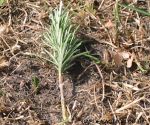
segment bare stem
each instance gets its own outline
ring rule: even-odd
[[[66,107],[65,103],[64,92],[63,88],[64,84],[62,80],[62,75],[63,74],[59,73],[59,85],[60,91],[61,101],[62,115],[64,121],[68,120],[67,119],[66,112]]]

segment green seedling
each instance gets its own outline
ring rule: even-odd
[[[118,25],[119,22],[120,24],[120,17],[119,13],[120,9],[119,8],[119,4],[118,0],[116,0],[114,9],[114,13],[116,25]]]
[[[36,77],[32,77],[32,84],[34,89],[34,93],[35,91],[37,93],[39,88],[40,82],[38,78]]]
[[[69,13],[67,10],[63,9],[63,5],[61,0],[60,5],[60,6],[54,10],[54,11],[50,16],[51,20],[51,24],[49,29],[48,27],[46,34],[45,32],[44,37],[43,43],[48,47],[44,49],[44,51],[49,57],[49,58],[45,60],[49,60],[49,62],[53,63],[58,73],[58,80],[60,91],[61,101],[62,115],[63,121],[69,121],[71,120],[69,116],[66,114],[69,114],[67,110],[65,102],[63,86],[64,86],[63,77],[63,73],[67,71],[66,70],[73,66],[73,62],[77,57],[82,56],[88,55],[89,52],[80,52],[80,47],[82,43],[82,41],[76,38],[75,34],[77,30],[71,23]]]

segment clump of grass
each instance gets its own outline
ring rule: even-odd
[[[77,30],[77,28],[74,28],[72,24],[71,23],[69,13],[67,10],[63,9],[63,5],[61,1],[60,3],[60,5],[51,15],[51,25],[50,27],[44,35],[44,44],[51,50],[46,49],[44,50],[50,58],[49,61],[54,64],[54,65],[58,72],[58,78],[59,86],[60,90],[61,100],[62,113],[63,121],[67,121],[68,119],[65,101],[64,96],[63,85],[64,87],[63,77],[63,73],[73,65],[73,61],[78,57],[82,55],[86,55],[87,52],[83,52],[81,53],[79,48],[83,42],[76,38],[75,34]]]

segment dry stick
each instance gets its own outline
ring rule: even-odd
[[[94,98],[95,104],[98,110],[99,112],[100,110],[98,106],[96,94],[96,89],[94,84]]]
[[[138,123],[138,121],[140,118],[144,113],[142,112],[140,112],[137,117],[134,124],[132,125],[137,125]]]
[[[131,115],[131,112],[130,110],[127,114],[126,119],[125,120],[128,125],[129,123],[128,124],[129,119],[130,115]]]
[[[99,68],[97,64],[95,64],[96,67],[102,80],[102,89],[103,87],[102,93],[102,97],[101,101],[103,101],[105,96],[105,89],[103,76],[100,69]]]
[[[116,108],[119,104],[119,100],[120,100],[122,96],[122,92],[119,92],[118,95],[117,99],[115,100],[113,104],[115,104],[115,106]]]
[[[63,120],[67,120],[66,112],[66,108],[64,96],[64,89],[63,88],[64,84],[62,80],[62,75],[63,74],[59,73],[59,79],[58,77],[59,81],[59,85],[60,91],[61,100],[62,114]]]
[[[4,38],[0,36],[0,37],[5,45],[7,46],[10,51],[11,49],[11,48],[7,42],[6,42]]]
[[[94,64],[90,64],[90,65],[86,67],[83,71],[84,72],[81,72],[77,78],[78,81],[88,69],[88,68],[92,66]]]
[[[150,10],[150,1],[147,1],[149,12]]]
[[[25,9],[19,9],[24,12],[25,17],[23,21],[21,29],[23,30],[27,21],[28,14],[27,13]]]
[[[111,110],[115,120],[116,122],[117,118],[113,109],[112,105],[111,105],[109,100],[108,99],[108,103],[109,105]]]
[[[144,115],[142,115],[146,117],[142,117],[149,123],[147,124],[150,124],[149,119],[147,116],[147,113],[145,112],[145,108],[141,107],[143,106],[138,105],[141,109]]]
[[[136,103],[144,99],[146,97],[142,97],[138,99],[137,99],[130,103],[116,110],[115,113],[120,113],[120,111],[124,110],[129,108]]]
[[[98,10],[100,10],[105,0],[102,0],[101,4],[99,5]]]
[[[103,9],[101,7],[101,12],[108,9],[116,3],[114,2],[113,2],[108,5]]]

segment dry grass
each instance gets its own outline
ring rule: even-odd
[[[117,5],[117,1],[111,0],[103,0],[100,2],[92,0],[83,1],[75,0],[69,4],[68,8],[73,16],[72,21],[74,23],[80,24],[80,28],[77,35],[86,42],[83,49],[87,49],[97,56],[101,62],[100,64],[96,64],[84,58],[78,59],[75,65],[64,78],[65,84],[65,96],[67,100],[66,103],[72,117],[72,121],[69,125],[91,125],[114,124],[150,124],[150,86],[149,84],[150,80],[149,76],[150,66],[149,59],[150,61],[150,29],[150,18],[132,9],[121,7]],[[26,56],[27,53],[34,53],[40,56],[46,56],[41,53],[43,46],[41,40],[43,37],[43,33],[50,22],[49,17],[49,13],[58,5],[59,1],[47,1],[49,0],[39,1],[36,0],[32,1],[27,0],[23,1],[16,1],[11,0],[0,7],[0,90],[0,123],[3,125],[9,124],[10,125],[57,125],[61,120],[60,102],[59,101],[60,97],[57,82],[56,72],[52,66],[40,59]],[[149,1],[132,3],[134,2],[131,0],[125,0],[123,1],[140,8],[144,8],[144,10],[149,11],[150,5]],[[35,75],[40,81],[38,93],[35,93],[32,80]],[[65,6],[69,3],[65,1]],[[119,3],[124,3],[120,0]],[[114,11],[116,9],[119,11]]]

